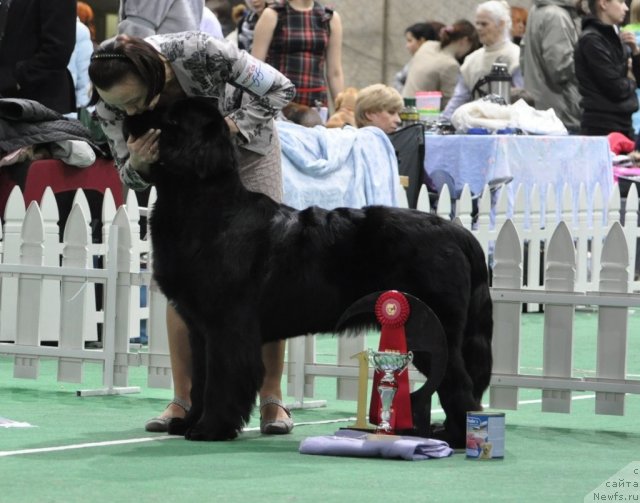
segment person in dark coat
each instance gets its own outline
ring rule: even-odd
[[[76,0],[1,0],[0,5],[0,98],[22,98],[34,100],[57,112],[64,114],[76,111],[74,84],[67,67],[75,45],[76,7]]]
[[[618,26],[623,22],[628,8],[623,0],[589,0],[589,9],[593,15],[583,18],[582,31],[575,49],[575,68],[583,111],[581,122],[581,134],[595,136],[618,132],[634,139],[631,116],[638,108],[638,101],[636,95],[636,83],[640,78],[640,52],[632,32],[620,32]],[[636,81],[628,76],[630,68]]]

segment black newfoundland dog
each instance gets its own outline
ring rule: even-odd
[[[235,438],[249,420],[263,376],[262,343],[318,332],[331,332],[343,312],[357,300],[373,292],[393,289],[408,293],[424,301],[438,316],[446,333],[449,355],[445,375],[437,391],[446,416],[442,437],[457,447],[465,446],[465,411],[478,410],[491,376],[492,311],[484,253],[472,234],[460,226],[433,215],[413,210],[374,206],[361,209],[341,208],[330,211],[314,207],[299,211],[244,188],[237,172],[234,148],[227,125],[214,103],[202,98],[188,98],[165,110],[128,118],[126,126],[135,137],[151,127],[160,128],[160,161],[151,167],[150,181],[156,185],[157,199],[150,219],[154,276],[167,298],[174,302],[189,328],[193,355],[192,409],[185,419],[172,421],[169,432],[194,440],[222,440]],[[429,375],[430,357],[419,352],[412,363],[424,374]],[[416,419],[427,404],[414,396],[412,400]],[[430,434],[428,424],[416,424],[418,434]]]

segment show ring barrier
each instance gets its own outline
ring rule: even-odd
[[[626,359],[629,343],[628,310],[640,307],[640,284],[635,267],[638,236],[638,193],[632,186],[621,218],[621,202],[617,187],[607,199],[597,189],[588,202],[583,189],[578,196],[578,212],[574,212],[574,194],[564,187],[561,199],[567,203],[557,208],[554,187],[546,187],[545,213],[540,213],[540,195],[535,186],[526,199],[519,187],[510,205],[504,192],[492,203],[488,188],[478,200],[479,215],[472,216],[472,200],[467,187],[455,205],[455,219],[471,230],[484,249],[492,269],[492,295],[494,302],[494,363],[490,394],[491,408],[516,409],[519,388],[530,388],[543,390],[542,411],[569,412],[572,391],[595,391],[597,414],[624,414],[624,394],[640,392],[640,380],[627,378]],[[166,301],[151,280],[152,251],[148,239],[140,237],[140,211],[134,192],[129,192],[125,205],[116,208],[109,190],[105,195],[102,211],[102,241],[92,243],[86,199],[79,190],[61,241],[59,237],[57,206],[51,190],[46,191],[39,205],[34,202],[27,208],[17,186],[8,199],[2,231],[0,273],[0,354],[14,355],[14,376],[37,379],[40,359],[57,359],[59,381],[81,383],[84,362],[100,362],[103,366],[103,388],[77,391],[81,394],[113,394],[137,391],[128,384],[128,367],[147,366],[149,387],[171,388],[171,373],[165,321]],[[359,353],[366,350],[365,336],[336,338],[337,363],[318,363],[313,336],[307,335],[288,341],[288,394],[299,408],[323,404],[313,400],[315,377],[336,378],[337,398],[356,400],[358,393]],[[598,323],[595,377],[576,377],[572,365],[575,306],[596,306]],[[521,314],[523,304],[529,311],[544,306],[543,365],[541,376],[520,373]],[[443,192],[434,211],[442,215],[452,214],[451,199]],[[147,320],[149,340],[147,347],[129,342],[140,337],[140,320]],[[423,384],[424,378],[414,369],[408,373],[412,384]],[[148,287],[148,306],[140,307],[140,287]],[[428,211],[428,199],[422,195],[417,208]],[[102,347],[87,349],[95,341],[101,336]],[[102,285],[97,301],[95,284]],[[149,209],[156,197],[151,193]]]

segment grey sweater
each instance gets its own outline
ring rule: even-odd
[[[199,29],[204,7],[204,0],[120,0],[118,33],[144,38],[156,34],[165,34],[186,31],[193,31]]]

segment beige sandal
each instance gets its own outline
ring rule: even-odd
[[[145,430],[149,432],[168,432],[168,428],[169,424],[174,417],[170,416],[160,416],[152,418],[145,423]],[[187,402],[175,396],[169,405],[173,404],[183,409],[187,413],[190,411],[191,407]]]
[[[284,419],[279,419],[267,420],[263,419],[261,413],[260,422],[260,429],[261,433],[270,435],[289,434],[292,430],[294,426],[294,422],[291,418],[291,413],[281,400],[274,396],[270,396],[260,400],[260,412],[265,406],[273,404],[283,409],[286,413],[288,417]]]

